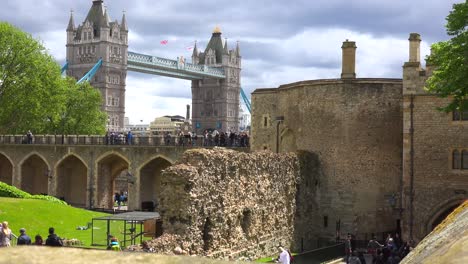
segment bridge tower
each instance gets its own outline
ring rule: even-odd
[[[128,29],[125,12],[120,23],[117,21],[111,22],[106,8],[103,4],[103,0],[93,0],[92,5],[84,22],[76,28],[72,11],[67,29],[67,57],[68,66],[67,75],[72,76],[78,80],[86,74],[97,62],[101,57],[103,61],[102,65],[92,80],[90,84],[94,87],[100,90],[102,98],[102,109],[108,113],[108,129],[117,131],[122,130],[124,126],[125,104],[125,85],[127,72],[128,42]]]
[[[221,31],[217,26],[213,32],[210,40],[204,52],[199,52],[195,42],[195,45],[192,56],[192,63],[214,67],[223,69],[226,77],[225,79],[217,79],[207,78],[192,81],[192,124],[194,129],[198,134],[202,133],[205,129],[216,129],[220,131],[238,131],[239,123],[239,109],[241,58],[239,44],[238,42],[235,49],[229,50],[227,40],[223,42]]]

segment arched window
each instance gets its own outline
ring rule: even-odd
[[[461,167],[460,152],[458,150],[454,150],[452,154],[453,169],[460,169]]]
[[[464,150],[462,151],[461,164],[461,168],[464,169],[468,169],[468,150]]]

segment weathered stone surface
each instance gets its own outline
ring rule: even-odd
[[[364,79],[338,79],[303,81],[284,85],[274,89],[257,89],[252,95],[252,151],[260,151],[266,149],[275,151],[278,138],[280,152],[303,150],[315,153],[319,176],[301,186],[309,188],[308,197],[303,201],[315,204],[310,208],[315,211],[307,226],[302,226],[309,235],[304,241],[304,249],[313,248],[316,240],[334,240],[337,235],[349,233],[356,234],[358,239],[365,239],[365,235],[395,229],[399,211],[393,210],[388,197],[398,196],[401,171],[401,148],[403,124],[401,104],[402,98],[402,81],[398,79]],[[278,116],[285,117],[282,122],[275,121]]]
[[[421,241],[418,245],[407,257],[403,259],[402,264],[411,263],[429,263],[433,264],[444,263],[468,263],[468,201],[466,201],[452,213],[427,236]]]
[[[188,263],[193,264],[212,264],[237,263],[218,260],[214,260],[206,258],[183,256],[167,256],[155,254],[121,252],[98,250],[92,250],[69,248],[57,248],[42,246],[24,246],[20,247],[1,248],[0,264],[8,264],[12,263],[21,264],[28,264],[33,263],[37,264],[56,263],[79,264],[88,263],[113,264],[146,263],[175,264],[184,264]],[[246,263],[244,262],[236,262],[239,263]]]
[[[231,150],[217,148],[212,150],[205,149],[189,150],[176,165],[170,167],[163,172],[160,211],[163,218],[165,235],[151,242],[150,246],[158,252],[173,254],[177,247],[191,255],[200,255],[218,258],[238,259],[242,257],[252,259],[267,255],[276,254],[278,245],[289,247],[293,241],[296,189],[296,185],[299,175],[299,163],[296,154],[275,154],[268,152],[260,152],[253,154],[243,153]]]

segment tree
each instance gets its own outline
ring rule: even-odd
[[[454,111],[461,111],[468,110],[468,3],[466,0],[465,3],[454,4],[453,9],[447,17],[447,25],[446,23],[447,34],[452,37],[450,40],[439,42],[432,45],[431,50],[431,54],[428,58],[428,63],[435,66],[432,76],[428,80],[426,86],[428,91],[434,93],[443,98],[448,97],[452,98],[450,104],[440,109],[447,112]]]
[[[103,134],[105,131],[105,127],[107,116],[104,112],[100,110],[101,100],[101,96],[99,91],[95,89],[87,82],[81,84],[77,84],[75,79],[71,78],[67,78],[62,81],[60,96],[61,104],[57,106],[57,108],[49,112],[47,119],[48,126],[47,130],[62,135],[71,134],[75,135],[82,134]]]
[[[8,23],[0,22],[0,134],[21,134],[31,129],[35,134],[84,134],[105,133],[105,114],[100,109],[101,100],[100,93],[87,84],[83,85],[77,85],[75,80],[61,78],[60,68],[53,58],[47,52],[43,45],[26,33]]]

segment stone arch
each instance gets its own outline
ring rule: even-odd
[[[152,201],[156,208],[160,200],[158,196],[161,191],[161,172],[165,169],[173,164],[174,162],[168,158],[162,155],[156,155],[144,163],[138,168],[137,172],[137,176],[139,180],[139,198],[141,203],[146,202]]]
[[[36,152],[32,152],[27,156],[19,163],[20,173],[20,185],[22,190],[27,192],[31,194],[48,194],[48,186],[49,178],[51,175],[50,166],[47,161],[43,156]]]
[[[124,171],[129,169],[130,165],[130,161],[126,157],[121,154],[113,151],[105,153],[98,158],[96,162],[96,169],[97,175],[96,180],[97,184],[96,185],[96,199],[94,207],[101,208],[113,208],[114,198],[114,193],[121,190],[115,190],[115,181],[118,176]]]
[[[13,172],[14,168],[12,160],[4,153],[0,151],[0,181],[10,185],[12,185],[13,181]]]
[[[429,214],[429,219],[426,224],[426,226],[425,235],[429,233],[448,216],[455,209],[460,205],[463,203],[464,199],[460,198],[454,198],[456,199],[451,199],[447,201],[446,201],[437,207]]]
[[[64,157],[58,162],[55,167],[56,191],[56,196],[64,199],[68,203],[75,206],[84,207],[86,206],[87,180],[88,178],[88,167],[86,163],[82,158],[75,154],[69,154]]]

